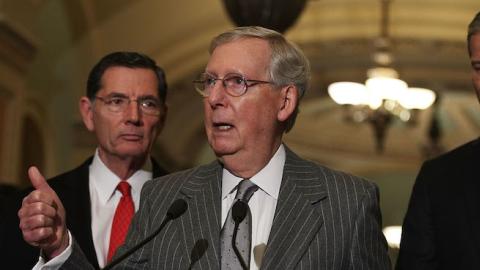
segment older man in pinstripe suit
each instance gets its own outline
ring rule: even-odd
[[[293,127],[300,100],[308,86],[309,64],[302,52],[279,33],[260,27],[240,27],[219,35],[212,41],[210,51],[211,56],[204,73],[195,81],[196,88],[203,98],[206,131],[209,142],[218,159],[211,163],[150,181],[143,187],[141,207],[132,224],[125,244],[116,254],[122,254],[149,235],[159,226],[172,202],[180,198],[188,202],[188,210],[183,215],[169,223],[156,237],[121,263],[120,269],[218,269],[222,268],[241,269],[240,265],[224,264],[225,251],[221,239],[221,230],[229,218],[229,212],[240,182],[249,181],[259,187],[247,203],[251,219],[250,258],[244,261],[243,268],[256,269],[390,269],[386,243],[381,231],[381,216],[378,204],[378,190],[374,184],[342,172],[335,171],[302,159],[282,144],[282,135]],[[85,259],[75,242],[70,239],[68,248],[61,244],[47,246],[46,260],[59,254],[52,262],[63,256],[62,269],[86,269]],[[37,241],[47,236],[39,234]]]

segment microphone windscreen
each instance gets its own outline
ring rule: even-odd
[[[179,199],[175,201],[174,201],[170,207],[167,212],[167,216],[172,219],[175,219],[181,215],[186,211],[188,207],[187,202],[183,199]]]
[[[207,240],[205,239],[198,239],[195,243],[193,248],[192,249],[190,257],[190,268],[188,269],[192,269],[192,267],[196,262],[202,258],[206,252],[208,248],[209,245]]]
[[[248,205],[244,202],[240,200],[237,200],[232,207],[232,216],[235,223],[239,223],[242,222],[245,217],[246,217],[248,209]]]

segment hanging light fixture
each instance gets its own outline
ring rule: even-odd
[[[347,119],[357,122],[367,122],[371,124],[374,130],[377,147],[377,152],[382,152],[386,130],[393,119],[397,118],[405,122],[413,121],[415,112],[419,110],[424,110],[431,106],[435,100],[435,93],[431,90],[423,88],[409,87],[407,83],[399,78],[398,72],[391,67],[393,57],[390,51],[390,42],[388,32],[388,26],[389,8],[390,0],[380,0],[382,4],[382,8],[380,26],[380,35],[375,41],[375,51],[373,55],[373,60],[375,66],[367,71],[367,79],[364,84],[356,82],[335,82],[329,85],[328,90],[329,96],[338,104],[346,106],[345,115]]]

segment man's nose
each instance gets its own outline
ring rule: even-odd
[[[220,105],[223,105],[226,99],[226,90],[223,81],[219,80],[211,89],[208,97],[207,97],[209,104],[213,107]]]
[[[125,111],[126,114],[128,119],[127,120],[134,123],[138,123],[140,121],[141,115],[141,110],[139,102],[136,100],[130,100],[130,101]]]

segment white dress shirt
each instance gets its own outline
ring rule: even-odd
[[[90,193],[92,221],[91,226],[94,245],[98,262],[101,268],[105,265],[108,252],[111,230],[111,226],[116,208],[122,196],[121,192],[116,188],[121,179],[106,166],[99,157],[97,150],[93,160],[89,168],[89,189]],[[151,163],[150,159],[147,159],[148,165],[134,173],[131,177],[125,180],[131,185],[131,193],[135,208],[135,213],[139,207],[141,189],[144,183],[152,178]]]
[[[256,184],[259,188],[253,195],[248,203],[252,214],[252,246],[250,266],[250,270],[259,270],[267,244],[272,225],[277,202],[282,178],[286,155],[284,145],[280,146],[272,158],[266,166],[249,180]],[[224,169],[222,179],[222,224],[224,224],[229,210],[232,204],[236,194],[236,187],[242,179],[231,174],[228,170]],[[71,241],[69,247],[61,254],[46,263],[41,256],[34,269],[50,270],[59,269],[63,263],[67,260],[72,251]],[[92,207],[92,214],[94,213],[93,206]],[[136,209],[138,207],[136,202]],[[97,250],[97,243],[95,249]]]
[[[108,251],[110,238],[111,226],[117,205],[122,196],[120,191],[116,190],[118,183],[122,180],[115,174],[103,163],[98,154],[97,148],[92,163],[89,167],[89,187],[91,206],[91,225],[93,242],[98,262],[101,268],[105,267]],[[136,212],[139,207],[141,189],[144,183],[152,178],[152,165],[150,159],[147,159],[145,166],[140,170],[134,173],[131,177],[125,180],[131,185],[131,193]],[[33,269],[40,269],[44,270],[49,269],[58,269],[69,256],[72,248],[70,243],[68,248],[59,256],[47,262],[41,257]]]
[[[248,203],[252,216],[252,245],[250,267],[251,270],[256,270],[260,268],[264,253],[267,245],[268,239],[272,225],[277,202],[282,178],[286,155],[284,147],[281,144],[275,154],[266,166],[249,180],[256,184],[259,188],[253,195]],[[224,224],[236,194],[236,188],[239,182],[243,179],[233,175],[227,170],[223,168],[222,185],[222,224]]]

